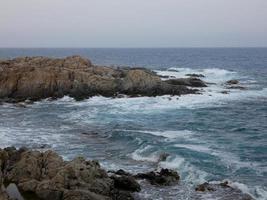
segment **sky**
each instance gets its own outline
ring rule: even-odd
[[[77,47],[75,48],[83,47],[87,48],[98,47],[102,48],[109,47],[119,47],[123,48],[136,47],[267,47],[267,0],[0,0],[0,47]]]

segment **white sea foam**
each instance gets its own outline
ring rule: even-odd
[[[226,180],[218,181],[212,181],[209,183],[215,184],[219,184],[219,183],[227,181],[229,186],[231,186],[233,188],[239,189],[241,191],[246,194],[247,194],[251,195],[254,199],[261,200],[266,200],[267,198],[267,191],[265,187],[265,189],[261,186],[256,186],[250,187],[247,185],[246,184],[235,181],[233,181],[225,179]]]
[[[189,184],[199,184],[205,182],[207,179],[208,173],[200,170],[197,167],[190,164],[183,158],[179,156],[175,156],[174,158],[168,158],[167,161],[161,162],[159,163],[160,167],[165,168],[174,169],[178,171],[182,176],[183,180]]]
[[[127,131],[141,133],[149,134],[162,137],[173,139],[178,138],[191,138],[194,134],[193,132],[188,130],[174,131],[168,130],[170,131],[154,131],[138,130],[132,130],[120,129],[116,129],[114,130],[123,131]]]
[[[146,151],[150,150],[153,147],[150,145],[146,145],[148,146],[142,147],[136,150],[132,153],[130,155],[131,158],[138,161],[144,161],[153,162],[157,162],[159,158],[159,154],[158,154],[154,152],[148,155],[147,156],[143,155]]]

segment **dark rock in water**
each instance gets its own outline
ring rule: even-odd
[[[97,134],[99,133],[95,132],[91,131],[93,132],[83,132],[80,134],[85,135],[89,135],[94,136],[99,135]]]
[[[140,173],[134,176],[137,178],[141,179],[145,179],[149,181],[152,185],[156,185],[169,186],[178,183],[178,182],[180,179],[180,177],[176,171],[168,169],[161,169],[159,172],[153,171],[146,173]]]
[[[188,76],[198,78],[202,78],[206,77],[202,74],[186,74],[186,76]]]
[[[167,160],[166,159],[170,156],[170,154],[163,152],[165,153],[161,153],[159,156],[158,162],[162,162]]]
[[[215,190],[209,183],[205,182],[205,183],[198,185],[195,189],[195,190],[200,192],[211,191],[215,191]]]
[[[225,83],[229,85],[235,84],[239,84],[239,81],[237,80],[230,80]]]
[[[161,78],[170,78],[170,76],[166,75],[157,75]]]
[[[174,69],[169,69],[166,71],[175,72],[180,72],[178,70]]]
[[[16,58],[12,60],[0,61],[0,67],[2,70],[0,74],[0,100],[12,103],[26,101],[31,102],[46,98],[56,99],[67,95],[77,100],[81,100],[92,96],[99,95],[109,97],[113,97],[119,94],[142,96],[175,95],[179,95],[195,93],[195,90],[188,89],[187,87],[165,82],[153,71],[143,68],[123,68],[117,69],[109,67],[99,66],[92,65],[90,61],[79,56],[72,56],[60,59],[55,59],[44,57],[28,57]]]
[[[227,87],[227,89],[234,89],[243,90],[247,90],[247,88],[242,86],[229,86],[231,87]]]
[[[123,175],[121,176],[112,176],[110,177],[114,180],[114,184],[115,188],[122,190],[130,191],[133,192],[137,192],[141,191],[141,188],[139,184],[132,176],[127,176]]]
[[[222,94],[229,94],[229,91],[221,91]]]
[[[114,171],[108,171],[108,173],[112,173],[118,175],[131,176],[133,176],[131,174],[121,169],[120,170]]]
[[[177,78],[179,79],[174,79],[166,80],[165,82],[172,85],[188,86],[193,87],[207,87],[207,85],[201,80],[197,78]]]
[[[211,193],[216,197],[222,200],[253,200],[253,198],[248,194],[243,193],[242,191],[236,188],[230,187],[228,181],[217,184],[212,184],[207,182],[199,185],[194,189],[198,192],[209,193]]]
[[[112,191],[112,199],[115,200],[132,200],[136,199],[132,196],[132,194],[127,191],[121,190],[116,190],[116,189]]]

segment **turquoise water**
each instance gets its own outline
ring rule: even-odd
[[[20,56],[41,55],[59,57],[76,54],[90,58],[95,63],[101,65],[139,66],[150,68],[160,74],[181,77],[189,73],[200,73],[205,75],[204,81],[216,83],[203,90],[201,95],[190,95],[179,97],[172,97],[166,96],[160,97],[124,98],[116,99],[100,97],[94,97],[85,101],[77,102],[67,97],[53,102],[45,100],[23,108],[5,104],[0,107],[0,147],[13,145],[18,146],[26,146],[37,149],[43,146],[54,149],[67,159],[80,155],[93,159],[98,159],[105,168],[112,169],[122,168],[134,172],[150,170],[157,167],[165,167],[177,169],[182,178],[181,184],[175,188],[166,188],[165,192],[147,189],[141,193],[142,198],[147,199],[193,199],[189,190],[199,183],[206,181],[220,181],[226,179],[230,181],[232,185],[250,193],[257,199],[267,199],[267,49],[262,48],[240,49],[235,49],[0,49],[0,58],[9,58]],[[229,90],[229,94],[221,94],[225,89],[224,83],[231,79],[238,79],[247,90]],[[166,161],[158,163],[159,155],[164,152],[171,154]],[[181,190],[184,196],[176,192]]]

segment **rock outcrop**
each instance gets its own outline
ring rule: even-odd
[[[137,192],[141,190],[140,185],[131,177],[122,176],[122,177],[109,176],[104,169],[102,169],[97,161],[88,161],[83,158],[79,157],[71,161],[65,161],[53,151],[40,152],[38,151],[29,151],[25,149],[17,150],[13,148],[0,149],[0,159],[1,167],[0,174],[1,182],[16,184],[22,193],[26,194],[28,193],[33,194],[40,199],[49,200],[47,199],[60,200],[71,200],[75,199],[80,200],[104,200],[117,199],[115,200],[133,199],[132,192]],[[6,194],[4,188],[0,193],[1,200],[6,198]]]
[[[173,85],[185,86],[196,87],[207,87],[207,85],[203,81],[198,78],[192,77],[188,78],[183,78],[171,79],[164,81],[167,83]]]
[[[248,194],[243,193],[242,191],[236,188],[231,187],[227,181],[225,182],[218,183],[216,184],[209,183],[207,182],[199,185],[194,189],[198,192],[207,193],[218,193],[214,196],[223,196],[223,197],[219,199],[228,200],[253,200],[253,198]],[[225,195],[221,195],[221,193],[223,194]]]
[[[176,171],[168,169],[161,169],[161,170],[157,172],[158,171],[153,171],[146,173],[140,173],[134,176],[139,179],[145,179],[149,181],[152,185],[156,185],[167,186],[173,185],[178,183],[180,179],[180,177]]]
[[[118,94],[124,94],[132,96],[140,96],[175,95],[187,94],[196,92],[196,90],[189,89],[183,84],[177,84],[177,82],[165,82],[161,80],[159,76],[149,70],[141,68],[115,68],[93,65],[90,61],[79,56],[65,57],[67,58],[58,59],[43,57],[26,57],[16,58],[12,60],[8,60],[0,61],[0,99],[3,101],[15,102],[29,100],[37,100],[50,97],[56,98],[68,95],[78,100],[90,97],[96,95],[109,96],[115,96]],[[194,85],[198,86],[200,84],[194,84],[197,80],[191,79],[189,86]]]
[[[141,191],[142,181],[140,186],[138,181],[142,179],[151,184],[156,188],[170,186],[176,184],[180,181],[180,176],[176,171],[168,169],[162,169],[158,171],[153,171],[146,173],[131,174],[123,170],[105,172],[104,168],[102,169],[97,161],[88,161],[81,157],[78,157],[70,161],[65,161],[58,155],[54,152],[50,150],[43,152],[28,150],[25,148],[17,149],[10,147],[4,149],[0,149],[0,200],[22,199],[30,196],[30,199],[43,200],[134,200],[137,193]],[[217,183],[218,184],[206,183],[196,186],[195,193],[202,194],[208,193],[215,197],[219,197],[226,200],[254,200],[250,195],[242,193],[242,191],[230,186],[227,182]]]

